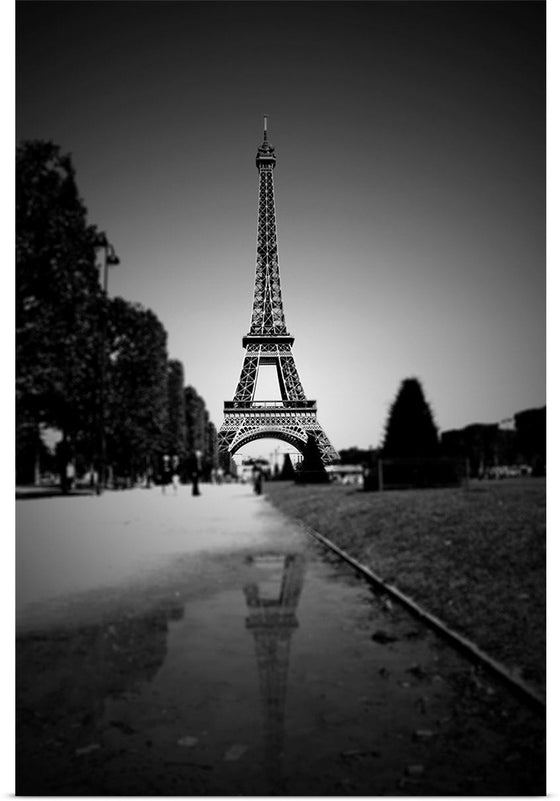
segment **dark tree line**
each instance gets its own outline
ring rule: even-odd
[[[532,466],[534,475],[544,475],[546,470],[546,440],[547,436],[546,413],[546,406],[541,408],[525,410],[515,414],[514,418],[516,437],[515,443],[517,459],[525,461]]]
[[[211,422],[203,400],[192,387],[185,387],[183,364],[168,358],[166,330],[153,311],[119,297],[109,299],[100,285],[98,253],[106,237],[88,222],[86,208],[79,194],[71,158],[52,142],[32,141],[19,144],[16,155],[16,480],[21,483],[34,483],[42,469],[61,474],[63,487],[70,463],[79,475],[87,472],[94,479],[106,465],[108,477],[125,484],[160,475],[164,458],[173,459],[174,467],[185,473],[187,460],[196,452],[210,470],[216,459],[216,430]],[[61,437],[55,457],[44,445],[44,432],[53,428]]]
[[[472,477],[482,477],[492,468],[498,466],[517,466],[521,465],[529,467],[533,476],[543,476],[546,471],[546,406],[535,409],[529,409],[516,413],[513,418],[514,425],[512,429],[501,429],[499,424],[471,424],[461,429],[445,431],[441,434],[442,449],[444,454],[465,460],[469,467],[469,472]]]

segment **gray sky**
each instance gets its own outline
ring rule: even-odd
[[[110,272],[110,292],[152,308],[169,333],[169,356],[183,361],[186,378],[206,400],[214,424],[221,426],[223,401],[233,397],[244,353],[240,340],[249,328],[254,280],[258,175],[253,158],[262,139],[262,115],[269,114],[269,139],[278,153],[275,180],[281,281],[287,327],[295,339],[293,351],[307,397],[318,401],[318,418],[336,448],[379,445],[388,410],[404,377],[420,378],[439,430],[497,421],[545,402],[545,124],[544,5],[540,2],[220,2],[47,2],[17,4],[17,139],[50,138],[73,155],[78,184],[91,221],[106,231],[122,262]]]

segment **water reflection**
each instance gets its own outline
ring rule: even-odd
[[[370,592],[354,584],[353,577],[287,545],[284,550],[235,554],[165,588],[150,612],[139,613],[140,595],[130,599],[126,614],[107,616],[103,624],[45,631],[19,638],[17,651],[18,795],[296,795],[400,795],[406,790],[427,795],[512,794],[506,790],[540,787],[524,774],[540,772],[540,727],[500,694],[482,697],[486,687],[472,689],[467,672],[454,654],[434,644],[431,635],[421,636],[405,614],[371,602]],[[409,766],[423,767],[423,773],[409,774]]]
[[[152,681],[166,659],[169,622],[181,620],[184,610],[183,605],[169,605],[141,616],[122,618],[115,622],[22,637],[16,642],[16,778],[18,794],[44,794],[50,786],[55,789],[66,771],[66,765],[60,761],[63,749],[71,749],[71,753],[79,753],[81,747],[88,747],[98,742],[99,728],[107,699],[123,697]],[[118,721],[110,721],[108,725],[117,725]]]
[[[206,599],[178,600],[177,594],[159,598],[158,606],[143,614],[126,613],[96,624],[21,635],[17,643],[17,772],[18,794],[45,794],[66,786],[98,794],[110,780],[92,770],[87,780],[73,776],[73,759],[98,753],[116,758],[116,751],[134,742],[132,751],[151,739],[150,758],[169,758],[167,741],[176,742],[173,719],[182,730],[187,720],[199,733],[212,714],[212,695],[205,688],[214,686],[218,676],[230,704],[230,686],[245,694],[249,722],[252,697],[259,699],[256,684],[237,683],[238,666],[256,658],[260,689],[263,759],[254,764],[250,772],[265,770],[270,788],[280,787],[287,681],[291,638],[298,625],[296,613],[305,574],[304,554],[275,551],[245,555],[237,563],[238,573],[229,590],[215,597],[216,608]],[[221,747],[221,737],[210,743],[211,753],[203,758],[213,765],[215,782],[237,771],[236,763],[222,763],[215,751]],[[145,729],[145,720],[164,720],[159,706],[177,710],[180,715],[171,715],[170,727],[157,734],[152,723]],[[224,630],[224,616],[217,611],[226,604],[232,615]],[[254,636],[254,657],[247,647],[244,630]],[[188,670],[192,682],[186,686],[175,680]],[[229,662],[223,666],[217,654],[225,647]],[[233,728],[230,736],[243,739],[243,731]],[[180,641],[187,635],[190,645],[185,650]],[[236,595],[240,605],[231,603]]]
[[[247,563],[257,568],[261,574],[258,581],[248,582],[243,588],[249,612],[245,625],[254,638],[259,677],[264,729],[264,762],[269,779],[274,781],[277,787],[281,779],[282,760],[284,743],[284,720],[291,636],[298,625],[296,610],[303,586],[305,570],[305,561],[302,553],[289,554],[268,552],[248,557]]]

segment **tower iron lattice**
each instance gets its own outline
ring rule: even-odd
[[[307,399],[297,370],[292,352],[293,339],[286,327],[282,301],[279,270],[273,172],[276,163],[275,148],[269,144],[267,134],[267,120],[265,116],[263,144],[257,149],[256,164],[259,175],[256,270],[251,325],[248,333],[241,342],[246,351],[239,380],[233,400],[224,402],[224,421],[218,433],[219,449],[232,455],[248,442],[265,437],[283,440],[302,452],[310,435],[315,438],[324,464],[336,461],[338,455],[318,421],[316,401]],[[261,400],[255,398],[259,368],[265,365],[275,366],[281,397],[277,400]]]

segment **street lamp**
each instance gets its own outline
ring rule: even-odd
[[[105,487],[106,479],[106,447],[105,424],[105,396],[106,344],[108,281],[108,266],[114,266],[120,263],[113,246],[109,242],[105,233],[100,233],[95,243],[96,247],[103,250],[103,303],[100,333],[100,355],[99,412],[98,422],[99,460],[97,473],[96,494],[100,495]]]
[[[109,242],[105,233],[100,233],[96,240],[95,246],[100,249],[103,249],[104,253],[104,257],[103,266],[104,270],[103,277],[103,291],[106,297],[108,288],[108,267],[119,265],[120,261],[115,252],[113,245]]]

